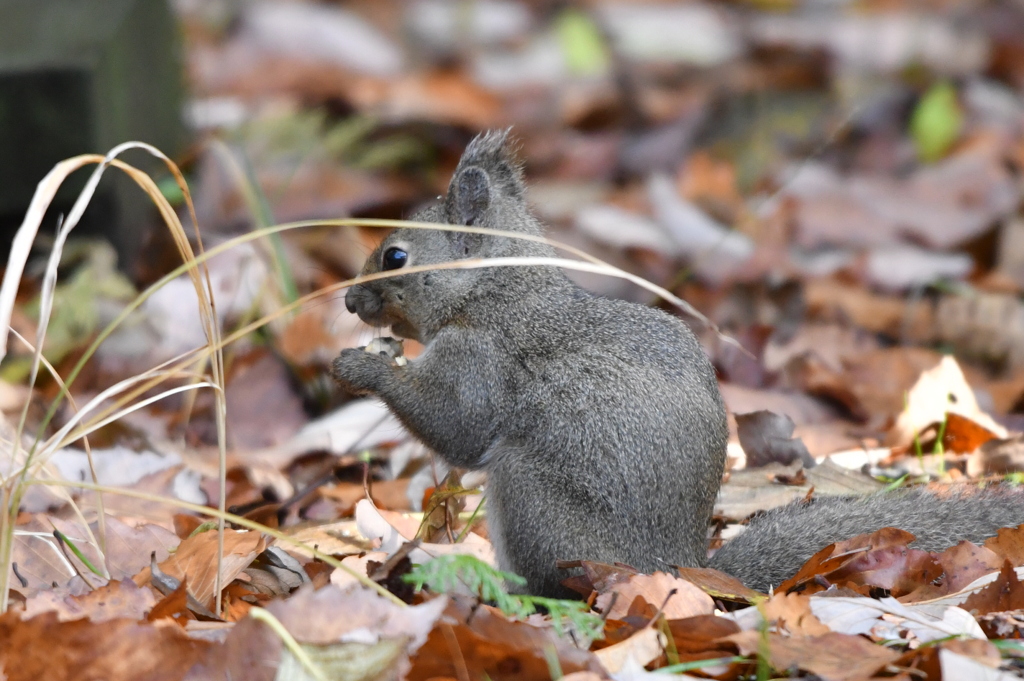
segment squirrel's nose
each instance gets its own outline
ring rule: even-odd
[[[356,287],[351,287],[347,292],[345,298],[345,303],[347,310],[351,313],[356,313],[357,310],[356,305]]]

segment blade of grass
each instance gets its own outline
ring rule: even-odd
[[[196,231],[197,242],[202,249],[193,203],[187,185],[177,166],[158,150],[144,143],[130,142],[118,146],[104,157],[85,155],[58,164],[39,185],[23,224],[19,229],[0,291],[0,327],[4,354],[6,350],[6,337],[11,312],[27,256],[46,209],[63,179],[72,171],[89,163],[99,163],[76,202],[62,232],[64,237],[78,221],[106,167],[113,165],[125,171],[150,195],[168,226],[186,262],[193,261],[190,271],[200,304],[200,314],[209,343],[219,349],[219,332],[208,271],[203,265],[204,276],[201,280],[194,263],[194,255],[175,212],[151,178],[128,164],[118,161],[115,157],[124,151],[133,148],[142,149],[163,160],[170,169],[181,189]],[[5,485],[2,495],[5,513],[0,518],[0,566],[9,566],[12,543],[13,515],[20,506],[23,490],[19,485],[9,490]],[[215,398],[221,461],[221,469],[225,470],[226,448],[224,435],[226,407],[221,389]],[[214,382],[223,387],[222,353],[215,348],[210,354]],[[9,573],[5,568],[0,576],[0,610],[6,609]],[[66,384],[44,419],[40,432],[51,419],[68,386]],[[26,457],[24,470],[28,470],[38,442],[38,436]],[[59,251],[63,241],[59,238],[50,258],[59,260]],[[41,326],[48,318],[48,311],[41,314]],[[38,371],[38,359],[33,366],[33,373]],[[91,353],[81,359],[87,360]]]
[[[106,524],[105,519],[106,513],[102,494],[97,494],[98,532],[98,546],[101,553],[106,557]],[[88,437],[83,437],[83,448],[86,454],[90,474],[94,483],[99,483],[91,446]],[[96,538],[92,536],[92,531],[75,501],[70,495],[64,493],[64,498],[72,507],[86,529],[90,540],[96,543]],[[41,362],[53,380],[63,389],[65,384],[56,370],[46,358],[40,355]],[[10,333],[31,351],[35,353],[35,346],[15,329],[11,328]],[[79,408],[73,397],[69,394],[69,404],[74,412],[78,412]],[[109,579],[109,571],[104,563],[104,577]]]
[[[0,361],[5,355],[10,318],[23,270],[46,209],[66,175],[88,162],[88,157],[77,157],[59,164],[40,182],[23,222],[15,236],[3,282],[0,286]],[[42,350],[56,283],[56,272],[65,239],[78,221],[94,191],[102,172],[102,165],[90,177],[75,203],[67,219],[61,221],[46,269],[41,293],[40,314],[37,334],[38,340],[30,369],[29,388],[34,387],[42,357]],[[12,557],[14,524],[24,489],[17,486],[10,490],[5,483],[2,497],[3,505],[0,515],[0,565],[4,573],[0,576],[0,611],[6,611],[8,594],[9,567]],[[12,472],[19,453],[30,401],[26,401],[16,428],[11,463]],[[25,455],[26,469],[34,454],[34,446]]]
[[[60,542],[67,546],[78,559],[82,562],[85,567],[98,576],[105,577],[103,573],[95,567],[92,563],[84,554],[68,537],[54,527],[53,533],[54,537]]]
[[[276,223],[269,201],[257,182],[251,163],[244,157],[240,160],[222,140],[214,140],[210,147],[220,159],[231,175],[258,227],[263,229]],[[286,303],[294,302],[299,296],[298,289],[285,255],[284,243],[279,232],[270,237],[270,256],[279,277],[281,291]]]

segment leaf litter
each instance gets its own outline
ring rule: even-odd
[[[821,19],[768,4],[703,3],[540,10],[515,0],[477,3],[464,12],[439,3],[321,4],[267,2],[219,8],[185,0],[174,4],[184,31],[194,129],[228,141],[227,154],[205,148],[187,171],[205,241],[222,245],[244,226],[288,219],[405,216],[442,188],[471,130],[515,124],[540,205],[557,236],[684,296],[751,349],[752,359],[708,342],[731,413],[730,467],[719,498],[711,547],[737,534],[751,514],[826,494],[866,494],[899,484],[1020,482],[1024,400],[1019,173],[1024,166],[1022,40],[1004,26],[1023,25],[1018,8],[974,8],[984,20],[966,24],[953,8],[870,7]],[[238,242],[206,263],[217,326],[226,336],[261,318],[263,326],[228,345],[221,380],[198,355],[126,402],[107,392],[98,407],[120,409],[118,419],[47,452],[29,476],[38,479],[11,514],[8,611],[0,617],[0,662],[7,678],[165,679],[267,678],[641,679],[668,671],[707,678],[1009,678],[1020,674],[1024,625],[1024,529],[1008,527],[979,547],[965,542],[931,554],[914,547],[912,535],[893,527],[825,548],[769,595],[702,567],[640,576],[628,566],[582,562],[570,582],[581,602],[536,604],[501,591],[480,496],[465,493],[481,485],[418,448],[380,404],[336,394],[324,376],[337,351],[373,338],[336,298],[281,312],[291,281],[304,293],[347,280],[377,239],[365,227],[320,225],[282,235],[280,251]],[[15,247],[2,296],[5,320],[34,344],[46,295],[55,300],[42,352],[64,379],[125,302],[179,265],[148,257],[115,271],[109,245],[69,241],[52,293],[22,237]],[[79,407],[115,384],[212,342],[194,282],[183,270],[153,293],[104,341],[70,389]],[[11,485],[60,386],[44,373],[28,388],[34,351],[12,340],[0,376],[6,485]],[[207,521],[223,492],[232,515],[222,535]],[[127,403],[170,387],[182,390],[126,415]],[[184,392],[199,376],[224,390],[226,411],[209,391]],[[603,291],[650,302],[639,290],[593,279]],[[41,438],[70,422],[76,409],[63,404]],[[226,418],[225,473],[218,471],[221,417]],[[60,171],[43,182],[41,197],[55,190]],[[43,205],[36,203],[26,224],[41,224]],[[235,168],[249,164],[252,180],[238,181]]]

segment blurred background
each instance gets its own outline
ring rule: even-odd
[[[959,358],[983,409],[1011,428],[1024,424],[1024,220],[1020,209],[1024,158],[1024,3],[1020,0],[814,0],[545,2],[520,0],[360,0],[349,2],[266,0],[4,0],[0,8],[0,221],[10,242],[38,182],[56,162],[78,153],[101,153],[131,138],[154,144],[186,172],[206,246],[275,222],[319,218],[405,218],[444,191],[462,149],[478,131],[512,126],[530,185],[530,200],[555,237],[680,294],[743,344],[750,357],[704,333],[732,412],[768,409],[789,416],[813,455],[881,443],[918,375],[950,351]],[[232,347],[228,357],[229,441],[236,450],[279,448],[304,426],[345,400],[324,377],[331,357],[371,336],[335,295],[284,317]],[[181,263],[157,214],[144,193],[110,171],[67,252],[45,354],[59,369],[68,367],[128,299]],[[315,228],[288,232],[275,242],[235,248],[212,263],[221,321],[229,331],[313,290],[354,276],[380,232],[351,228]],[[205,342],[190,287],[184,280],[167,285],[103,345],[76,387],[84,393]],[[216,441],[209,400],[200,396],[185,419],[173,404],[123,420],[109,442],[176,439],[195,447]],[[36,323],[39,266],[30,267],[13,323],[30,339]],[[622,280],[579,275],[580,283],[602,294],[657,304],[649,293]],[[151,172],[170,201],[183,211],[182,196],[167,170],[138,151],[125,157]],[[10,388],[25,380],[29,355],[14,348],[0,375]],[[61,192],[45,223],[51,230],[83,184],[84,176]]]

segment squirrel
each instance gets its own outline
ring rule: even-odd
[[[351,286],[345,305],[368,324],[423,343],[423,354],[400,367],[386,354],[348,347],[332,362],[332,376],[349,393],[377,395],[413,435],[455,467],[486,470],[486,520],[499,567],[526,578],[524,592],[549,597],[579,597],[561,583],[575,571],[558,567],[558,562],[584,560],[625,564],[644,572],[711,566],[735,576],[752,588],[763,590],[794,574],[811,555],[831,543],[892,525],[916,534],[918,548],[941,550],[961,539],[979,541],[1003,527],[1024,523],[1024,496],[1000,489],[950,494],[945,500],[920,488],[867,499],[841,497],[817,498],[764,513],[708,560],[708,530],[726,462],[727,420],[714,369],[693,332],[677,317],[652,307],[598,296],[579,287],[554,265],[426,270]],[[504,131],[480,134],[466,148],[442,201],[415,216],[415,221],[482,227],[541,237],[544,228],[529,210],[523,174]],[[368,258],[363,275],[467,259],[519,256],[552,257],[555,249],[543,242],[466,232],[404,228],[391,232]]]

